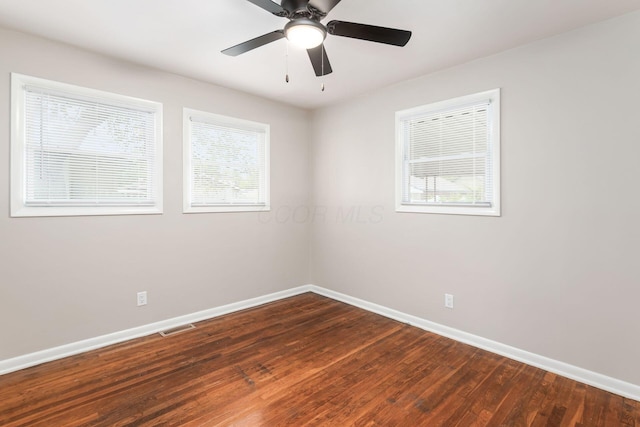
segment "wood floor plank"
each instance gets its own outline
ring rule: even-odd
[[[8,374],[0,377],[0,425],[9,427],[144,426],[456,426],[465,427],[508,426],[570,426],[575,427],[640,426],[640,403],[523,364],[324,297],[309,293],[198,323],[195,328],[169,337],[149,336]]]

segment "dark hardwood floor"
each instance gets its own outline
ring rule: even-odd
[[[286,426],[621,426],[640,426],[640,403],[424,331],[314,294],[306,294],[196,324],[198,328],[167,337],[151,336],[0,376],[0,426]]]

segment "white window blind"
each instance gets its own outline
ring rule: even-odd
[[[268,153],[269,129],[268,125],[212,114],[185,109],[185,159],[187,163],[185,169],[188,174],[185,178],[185,212],[247,211],[268,209]]]
[[[23,108],[23,121],[14,149],[19,150],[22,158],[21,195],[22,205],[34,215],[38,208],[67,208],[45,210],[46,214],[74,214],[158,213],[160,205],[161,152],[159,104],[36,79],[18,76],[17,89]]]
[[[399,113],[398,122],[398,141],[400,152],[400,208],[414,206],[408,211],[419,211],[424,208],[426,212],[496,214],[498,206],[498,181],[499,140],[496,140],[497,109],[499,105],[496,93],[486,93]]]

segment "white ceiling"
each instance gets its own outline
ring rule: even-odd
[[[413,35],[407,46],[402,48],[329,35],[325,44],[334,72],[322,78],[315,77],[306,52],[291,48],[289,54],[290,84],[285,82],[286,40],[280,40],[237,57],[230,57],[219,53],[223,49],[283,27],[287,19],[276,17],[244,0],[0,0],[0,26],[38,35],[115,57],[307,108],[325,106],[374,89],[455,65],[592,23],[640,9],[639,0],[342,0],[323,22],[335,19],[410,30]],[[325,83],[326,91],[320,92],[321,83]]]

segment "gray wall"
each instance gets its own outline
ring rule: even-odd
[[[349,102],[310,113],[249,95],[122,62],[19,33],[0,30],[0,152],[0,250],[0,354],[0,360],[309,283],[322,286],[558,360],[640,385],[638,304],[640,297],[637,269],[640,203],[636,183],[639,146],[640,86],[640,12],[629,15],[368,94]],[[63,218],[9,218],[9,72],[16,72],[163,102],[164,106],[164,215],[112,216]],[[394,213],[394,111],[498,87],[502,87],[502,218]],[[181,113],[183,106],[272,124],[271,182],[273,211],[269,214],[182,214]],[[135,292],[149,291],[149,306],[135,307]],[[455,310],[443,308],[444,292],[455,294]]]
[[[640,199],[637,186],[640,151],[640,13],[635,13],[387,88],[337,106],[316,111],[312,119],[312,201],[326,214],[312,221],[312,283],[548,357],[640,385],[639,259],[640,229]],[[499,87],[502,88],[502,218],[398,213],[394,211],[394,111]],[[455,310],[443,308],[444,292],[455,294]]]
[[[273,207],[305,205],[308,201],[309,112],[227,89],[118,61],[38,38],[0,29],[0,192],[0,325],[0,360],[274,292],[308,283],[308,223],[275,221],[266,213],[182,214],[182,108],[187,107],[271,124],[271,198]],[[9,218],[10,90],[10,71],[162,102],[164,106],[164,215],[31,218]],[[148,290],[149,305],[136,308],[136,291]]]

